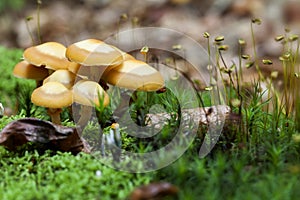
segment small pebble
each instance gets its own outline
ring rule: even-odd
[[[102,176],[102,172],[99,170],[98,169],[95,173],[96,177],[101,177]]]

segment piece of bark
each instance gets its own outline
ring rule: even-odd
[[[24,118],[12,122],[5,126],[3,130],[0,133],[0,145],[4,146],[8,149],[14,151],[25,144],[30,143],[34,144],[35,148],[39,148],[36,150],[41,150],[43,151],[48,149],[56,151],[69,152],[76,154],[82,151],[88,152],[82,140],[78,134],[75,128],[60,126],[62,125],[56,125],[50,122],[38,119],[32,118]]]
[[[182,109],[180,117],[179,117],[178,113],[163,113],[147,114],[146,117],[147,126],[152,127],[158,131],[162,129],[164,125],[168,123],[175,114],[175,119],[178,120],[181,118],[182,122],[182,126],[191,133],[197,133],[198,137],[202,139],[204,138],[209,126],[213,127],[214,126],[220,124],[222,120],[224,123],[222,130],[222,137],[230,137],[231,139],[227,141],[232,141],[236,138],[235,133],[237,132],[232,129],[238,129],[242,119],[240,115],[235,113],[232,113],[230,107],[226,105],[218,105],[216,106],[206,107],[202,108]],[[194,128],[190,129],[190,123],[192,120],[192,124],[196,125],[196,129]]]
[[[179,189],[175,186],[167,182],[159,182],[157,183],[151,183],[147,185],[142,186],[135,189],[130,195],[130,200],[147,200],[162,199],[165,197],[174,197],[178,195]]]
[[[205,125],[216,123],[220,120],[221,120],[220,115],[225,117],[223,118],[227,119],[230,114],[231,110],[229,106],[223,105],[217,105],[219,106],[206,107],[202,108],[182,109],[181,114],[181,119],[184,120],[188,119],[192,119],[196,124]],[[147,114],[146,117],[147,126],[154,126],[154,128],[159,129],[160,129],[164,126],[167,121],[171,119],[171,114],[173,113],[157,113],[155,114]],[[176,118],[178,121],[178,113],[174,113],[172,114],[176,114]]]

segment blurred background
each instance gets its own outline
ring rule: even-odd
[[[77,41],[88,38],[95,38],[104,40],[112,34],[117,32],[135,27],[156,26],[174,29],[183,32],[197,41],[204,42],[203,33],[207,31],[212,35],[224,35],[228,43],[235,43],[240,38],[248,40],[251,35],[250,28],[250,22],[252,18],[258,18],[262,19],[262,23],[257,30],[257,42],[261,45],[259,50],[261,55],[275,55],[279,53],[280,47],[273,46],[274,37],[279,34],[283,34],[286,27],[289,27],[292,31],[297,32],[300,24],[300,2],[295,0],[142,0],[36,0],[0,0],[0,45],[7,47],[12,47],[25,48],[39,43],[38,34],[40,34],[42,42],[51,41],[56,41],[68,45]],[[37,21],[39,21],[40,27],[38,28]]]

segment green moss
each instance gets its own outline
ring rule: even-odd
[[[98,160],[87,154],[81,154],[74,156],[68,153],[59,153],[53,156],[48,151],[45,155],[40,155],[36,152],[26,153],[22,155],[12,154],[0,147],[1,168],[0,175],[2,177],[0,183],[0,195],[1,199],[12,200],[16,200],[20,199],[24,200],[37,199],[35,200],[54,199],[70,199],[74,200],[79,199],[125,199],[136,186],[143,184],[147,184],[150,180],[150,176],[145,176],[137,174],[131,174],[117,171],[111,168],[105,166]]]

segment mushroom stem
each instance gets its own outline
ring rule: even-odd
[[[48,108],[47,111],[48,115],[51,117],[51,121],[56,124],[61,125],[60,112],[61,114],[62,110],[61,108]]]

